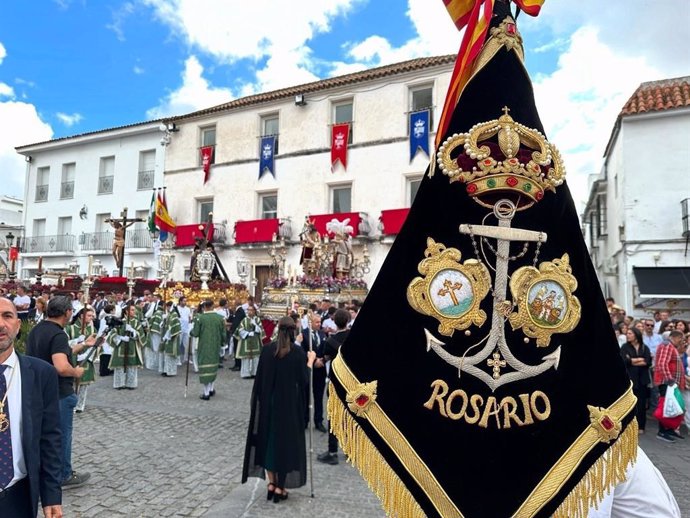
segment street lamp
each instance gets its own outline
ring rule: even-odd
[[[245,284],[245,280],[249,273],[249,262],[245,260],[237,260],[237,272],[242,284]]]
[[[201,289],[204,290],[209,290],[207,283],[213,270],[216,261],[214,256],[211,251],[207,249],[200,253],[197,259],[197,268],[202,282]]]
[[[16,277],[16,272],[15,268],[16,262],[16,258],[15,254],[13,250],[13,245],[15,236],[10,232],[5,236],[6,240],[8,249],[9,269],[8,275],[9,281],[13,282]]]
[[[159,271],[161,272],[162,280],[161,286],[164,288],[167,286],[168,275],[172,272],[174,265],[175,260],[175,256],[173,251],[170,245],[166,243],[166,245],[161,251],[158,258],[159,264]]]

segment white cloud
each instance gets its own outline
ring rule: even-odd
[[[0,43],[0,63],[1,65],[3,61],[7,54],[6,50],[2,43]]]
[[[144,68],[141,67],[137,65],[135,65],[132,70],[135,74],[139,75],[143,75],[145,72]]]
[[[61,112],[57,112],[56,116],[65,126],[70,127],[82,121],[83,117],[80,113],[66,114]]]
[[[159,105],[147,110],[147,118],[154,119],[183,114],[231,101],[233,97],[231,90],[224,88],[213,88],[203,76],[203,68],[196,56],[190,56],[185,63],[185,68],[182,74],[182,85],[177,89],[171,92],[164,98],[160,100]]]
[[[41,120],[34,106],[23,102],[9,101],[0,103],[0,120],[12,121],[12,124],[0,125],[0,168],[3,180],[1,193],[24,199],[24,183],[26,164],[23,157],[17,154],[14,147],[48,140],[52,138],[53,132],[50,126]]]
[[[106,27],[114,32],[119,41],[125,41],[126,39],[124,34],[123,25],[126,20],[135,10],[134,4],[130,2],[126,2],[119,7],[119,8],[112,11],[112,22],[106,25]]]
[[[0,98],[4,97],[13,98],[15,97],[15,94],[13,88],[5,83],[0,82]]]

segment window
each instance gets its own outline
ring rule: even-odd
[[[199,222],[204,222],[208,221],[209,214],[213,213],[213,199],[207,199],[205,200],[198,200],[198,204]]]
[[[351,193],[352,189],[350,184],[346,186],[339,186],[331,188],[332,210],[333,213],[347,213],[351,212]]]
[[[109,157],[103,157],[100,159],[99,170],[98,194],[112,194],[114,181],[115,157],[111,156]]]
[[[422,181],[422,177],[417,177],[408,179],[408,205],[411,206],[416,196]]]
[[[110,224],[104,221],[111,218],[111,213],[101,213],[96,215],[95,228],[96,233],[104,232],[108,232],[113,230]]]
[[[607,235],[607,223],[606,204],[606,200],[604,195],[599,195],[597,198],[596,216],[597,228],[596,226],[597,238],[602,237]]]
[[[46,219],[34,219],[33,222],[33,237],[40,237],[45,235],[46,221]]]
[[[273,114],[262,117],[261,121],[262,129],[262,136],[275,136],[275,140],[274,155],[278,155],[279,145],[279,138],[278,140],[279,132],[279,117],[277,114]]]
[[[49,179],[50,167],[41,167],[37,169],[37,177],[35,199],[36,202],[47,201],[48,197],[49,187]]]
[[[333,120],[334,124],[350,123],[349,129],[348,140],[348,144],[351,144],[353,140],[353,104],[351,100],[346,102],[342,102],[334,105],[334,118]]]
[[[260,216],[261,219],[270,219],[277,218],[277,193],[267,193],[259,195]]]
[[[155,159],[155,150],[148,150],[139,152],[139,164],[137,189],[140,190],[150,189],[154,187]]]
[[[213,164],[215,163],[215,157],[216,135],[216,130],[215,126],[211,126],[213,127],[200,128],[201,136],[201,144],[198,155],[199,165],[202,165],[201,148],[211,146],[213,147],[210,163]]]
[[[62,169],[62,178],[60,195],[60,199],[72,199],[74,196],[74,186],[76,163],[70,163],[68,164],[63,164]]]
[[[70,250],[73,244],[71,237],[72,225],[72,218],[68,216],[69,217],[58,217],[58,229],[57,242],[56,251],[66,251]]]
[[[426,109],[429,109],[429,128],[434,128],[433,117],[433,88],[427,85],[425,86],[415,87],[410,89],[410,111],[414,112]]]

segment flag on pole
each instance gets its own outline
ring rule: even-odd
[[[347,169],[347,155],[349,131],[350,123],[343,123],[341,124],[337,124],[332,126],[331,167],[333,172],[336,163],[339,159],[344,169]]]
[[[410,162],[412,161],[420,149],[429,157],[429,110],[428,109],[415,112],[409,114],[409,133],[410,155]]]
[[[152,198],[151,199],[147,224],[148,229],[152,234],[159,230],[157,226],[155,222],[156,208],[156,191],[154,187],[152,194]]]
[[[160,239],[162,242],[166,240],[168,233],[175,233],[176,225],[168,213],[167,203],[164,189],[163,192],[159,192],[156,202],[156,212],[155,221],[156,225],[160,230]]]
[[[259,174],[259,180],[267,170],[269,172],[275,177],[274,166],[275,135],[271,135],[262,137],[260,147],[260,161],[259,165],[260,169]]]
[[[201,148],[201,154],[202,164],[204,175],[204,185],[208,181],[210,174],[210,167],[214,150],[214,146],[206,146]]]

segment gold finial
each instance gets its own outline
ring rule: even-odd
[[[502,109],[502,110],[504,113],[504,115],[508,115],[508,113],[510,110],[511,109],[506,106],[505,105]]]

